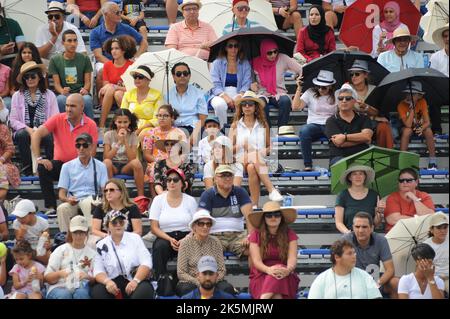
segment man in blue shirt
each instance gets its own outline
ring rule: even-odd
[[[101,195],[104,187],[108,179],[107,170],[105,164],[91,156],[91,152],[94,147],[92,136],[86,133],[82,133],[77,137],[75,146],[77,150],[78,157],[62,165],[58,186],[59,192],[59,198],[63,203],[57,207],[57,215],[60,231],[64,232],[68,231],[71,218],[78,214],[79,208],[90,224],[92,219],[91,208],[91,203]]]
[[[218,276],[217,269],[217,263],[214,257],[210,256],[202,256],[198,262],[198,269],[197,278],[200,286],[189,293],[183,296],[182,295],[182,299],[235,299],[233,295],[217,289],[215,289],[217,281]]]

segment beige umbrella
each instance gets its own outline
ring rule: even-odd
[[[449,0],[430,0],[426,6],[428,10],[426,14],[421,17],[420,25],[424,31],[423,39],[427,42],[434,43],[432,36],[434,31],[444,26],[449,23]]]
[[[405,219],[400,219],[389,232],[385,236],[388,242],[392,255],[395,271],[395,276],[398,277],[415,271],[415,262],[411,255],[412,248],[418,243],[425,241],[428,237],[429,225],[431,214],[421,216],[415,215],[414,217]]]

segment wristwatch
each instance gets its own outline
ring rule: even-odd
[[[413,201],[415,202],[421,202],[422,199],[420,198],[418,198]]]
[[[436,281],[435,280],[431,280],[427,282],[431,285],[436,285]]]
[[[40,156],[36,158],[36,162],[37,161],[44,159],[42,156]]]
[[[135,277],[131,280],[138,282],[136,283],[139,284],[140,284],[141,280]]]

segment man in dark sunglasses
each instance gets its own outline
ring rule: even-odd
[[[251,8],[250,8],[248,0],[233,0],[232,5],[232,10],[234,17],[233,22],[228,24],[224,27],[222,35],[225,35],[236,30],[243,28],[247,28],[256,27],[260,24],[247,18],[250,12]]]
[[[62,232],[68,230],[71,218],[77,214],[80,208],[84,215],[87,219],[90,226],[92,222],[91,204],[99,195],[103,193],[103,189],[107,182],[108,178],[107,169],[104,163],[96,159],[92,156],[93,142],[92,136],[86,133],[79,134],[75,141],[75,147],[77,151],[78,157],[62,165],[58,186],[59,190],[59,198],[63,203],[57,207],[58,226]]]
[[[64,20],[68,14],[65,9],[63,4],[57,1],[51,1],[48,6],[48,10],[44,12],[47,14],[48,23],[40,26],[37,30],[36,35],[36,40],[35,44],[39,51],[41,58],[48,59],[52,58],[55,55],[65,51],[62,39],[62,33],[68,29],[73,30],[76,34],[78,41],[76,52],[81,53],[86,53],[87,51],[83,40],[79,30],[76,26]]]
[[[335,94],[338,104],[338,111],[335,115],[328,118],[325,125],[325,135],[329,138],[330,158],[330,166],[339,160],[343,158],[368,148],[373,136],[370,119],[366,116],[358,114],[354,111],[354,107],[357,100],[357,92],[348,84],[344,84]]]

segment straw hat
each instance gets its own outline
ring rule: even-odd
[[[253,101],[259,105],[260,107],[264,107],[265,106],[265,102],[261,99],[259,99],[257,95],[252,91],[246,91],[243,96],[239,99],[236,100],[236,104],[239,104],[244,101]]]
[[[181,145],[184,154],[184,152],[188,146],[185,140],[185,137],[180,133],[174,130],[172,130],[172,131],[168,133],[165,139],[161,139],[156,141],[155,144],[156,148],[162,151],[162,152],[166,152],[166,147],[165,149],[164,143],[167,141],[177,142]]]
[[[401,37],[409,37],[411,42],[412,41],[416,40],[419,38],[415,35],[411,35],[409,30],[405,28],[400,27],[396,29],[395,29],[393,33],[393,37],[385,42],[387,43],[385,44],[392,44],[394,39]]]
[[[442,34],[445,30],[449,30],[449,23],[446,24],[446,25],[442,27],[435,30],[432,35],[433,42],[439,47],[442,49],[443,47],[444,49],[444,43],[443,39]]]
[[[194,4],[198,6],[199,10],[202,6],[202,5],[200,1],[198,0],[183,0],[183,2],[178,6],[178,10],[182,12],[184,7],[185,6],[190,4]]]
[[[249,221],[255,228],[259,228],[262,220],[264,216],[264,213],[280,211],[284,219],[287,224],[294,222],[297,218],[297,211],[292,208],[281,208],[280,203],[273,201],[269,201],[264,204],[262,211],[252,212],[248,217]]]
[[[35,69],[40,69],[43,74],[46,73],[47,70],[44,64],[38,64],[34,61],[30,61],[23,64],[20,69],[20,73],[18,75],[16,79],[19,84],[23,84],[22,81],[23,75],[28,72]]]
[[[295,130],[293,126],[280,126],[278,130],[278,136],[281,137],[290,137],[295,138],[299,137],[295,134]]]
[[[364,171],[366,175],[366,179],[365,180],[364,185],[367,186],[371,183],[372,183],[375,177],[375,171],[370,167],[364,165],[356,164],[351,164],[349,168],[341,175],[340,179],[340,183],[347,186],[347,179],[348,175],[355,171]]]

